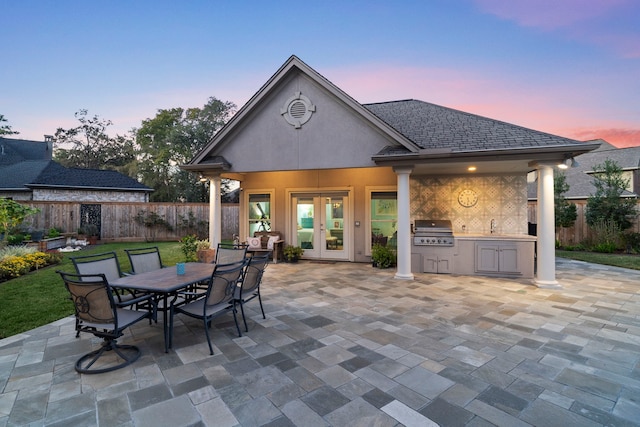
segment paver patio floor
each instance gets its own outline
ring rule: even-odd
[[[80,375],[73,370],[75,361],[100,342],[85,333],[77,340],[72,316],[0,342],[0,426],[350,426],[603,426],[640,426],[640,272],[558,259],[557,276],[562,289],[539,289],[528,281],[466,276],[418,274],[413,281],[394,280],[392,270],[377,270],[366,264],[305,262],[269,266],[262,286],[267,320],[261,318],[257,301],[248,304],[249,332],[238,339],[231,316],[220,318],[211,326],[215,355],[210,357],[201,323],[178,316],[173,350],[164,354],[161,322],[151,326],[141,321],[118,342],[140,346],[144,355],[131,366],[108,374]]]

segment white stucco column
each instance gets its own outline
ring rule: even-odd
[[[221,178],[218,176],[210,178],[210,201],[209,224],[209,239],[211,248],[217,248],[217,244],[221,242],[221,230],[222,226],[221,207]]]
[[[537,191],[537,264],[536,285],[540,287],[557,287],[558,283],[555,276],[555,226],[554,203],[554,179],[553,166],[550,165],[540,164],[537,170],[538,176]]]
[[[413,168],[411,167],[402,167],[393,169],[397,176],[397,270],[395,275],[395,279],[413,280],[414,276],[411,272],[411,260],[410,215],[410,174]]]

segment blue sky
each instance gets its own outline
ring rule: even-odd
[[[635,0],[464,0],[312,1],[131,1],[3,0],[0,38],[3,48],[3,64],[0,68],[0,112],[21,138],[41,140],[44,134],[54,134],[57,128],[78,125],[73,113],[83,108],[113,122],[110,134],[124,134],[163,108],[203,106],[210,96],[242,106],[293,53],[361,103],[413,98],[580,140],[603,138],[617,145],[640,145],[640,2]]]

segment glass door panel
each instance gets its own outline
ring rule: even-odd
[[[297,197],[295,205],[297,228],[297,245],[305,250],[305,256],[313,256],[312,252],[317,252],[315,225],[314,221],[316,209],[316,198],[312,197]]]
[[[345,226],[348,222],[346,216],[347,196],[343,194],[300,194],[293,197],[293,208],[295,212],[296,244],[304,250],[304,258],[337,259],[348,259],[347,243],[345,239],[346,233]]]
[[[324,241],[323,249],[328,252],[344,251],[344,197],[340,196],[334,196],[332,197],[325,197],[325,207],[321,225],[323,229]],[[330,257],[335,254],[328,253],[327,256]]]

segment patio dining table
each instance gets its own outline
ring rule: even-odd
[[[169,298],[173,302],[177,296],[178,292],[198,283],[204,282],[209,280],[215,267],[214,263],[186,263],[184,274],[177,274],[177,268],[173,266],[134,275],[125,276],[109,283],[114,288],[130,289],[142,291],[154,294],[157,302],[162,302],[162,306],[158,309],[163,312],[163,326],[165,349],[166,354],[168,350],[168,311],[170,307]]]

